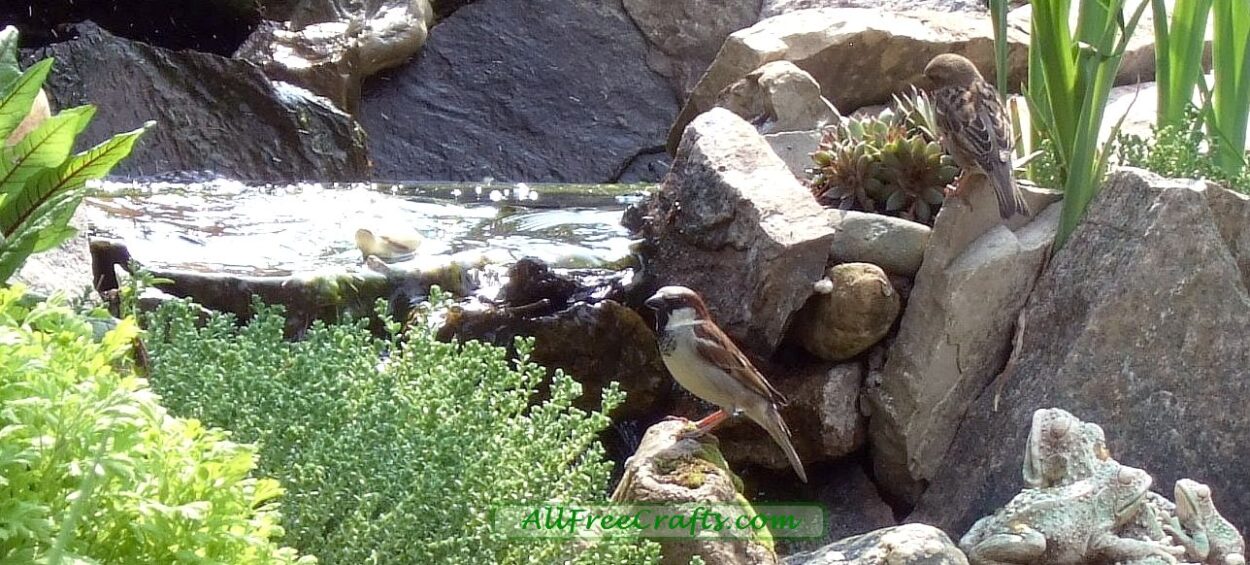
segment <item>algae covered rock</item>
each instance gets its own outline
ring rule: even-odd
[[[678,433],[689,429],[689,422],[672,419],[656,423],[647,430],[635,454],[626,461],[623,476],[611,499],[618,504],[632,503],[678,505],[685,503],[715,504],[720,508],[739,508],[744,516],[755,516],[753,508],[742,494],[742,481],[730,470],[721,453],[714,436],[708,435],[698,439],[682,439]],[[697,554],[708,564],[773,564],[778,563],[770,534],[765,530],[754,537],[729,539],[702,532],[692,537],[669,537],[660,540],[663,550],[663,563],[686,564]]]

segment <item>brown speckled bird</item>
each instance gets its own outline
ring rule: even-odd
[[[955,54],[942,54],[933,58],[925,69],[925,75],[933,84],[930,94],[943,146],[964,172],[951,195],[960,197],[970,173],[985,175],[995,191],[1001,217],[1009,220],[1014,214],[1029,215],[1029,208],[1014,180],[1012,166],[1013,139],[1010,119],[994,87],[985,81],[975,65],[966,58]]]

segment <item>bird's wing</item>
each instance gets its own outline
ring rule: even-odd
[[[754,366],[723,332],[714,323],[704,321],[694,327],[696,339],[696,351],[703,358],[723,370],[749,389],[777,404],[784,405],[788,403],[787,399],[769,383],[764,378]]]
[[[989,173],[1004,166],[1010,167],[1013,141],[1009,118],[1004,107],[993,89],[985,82],[979,81],[967,88],[943,88],[936,93],[934,107],[939,126],[945,134],[944,141],[952,154],[970,160],[965,166],[974,165]]]

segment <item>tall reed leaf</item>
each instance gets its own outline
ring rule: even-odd
[[[1250,113],[1250,3],[1245,0],[1216,0],[1214,12],[1213,65],[1214,76],[1208,129],[1212,143],[1212,149],[1217,165],[1231,176],[1236,176],[1244,167],[1245,161],[1247,118]]]
[[[1130,37],[1150,0],[1143,0],[1126,23],[1124,15],[1126,0],[1084,0],[1079,3],[1076,31],[1070,29],[1071,0],[1033,0],[1033,13],[1028,94],[1033,121],[1039,137],[1050,141],[1057,153],[1059,172],[1065,195],[1056,248],[1063,243],[1079,221],[1097,191],[1106,167],[1110,145],[1099,145],[1098,140],[1108,98]]]
[[[1191,104],[1199,81],[1203,79],[1202,63],[1208,19],[1213,0],[1175,0],[1174,10],[1169,21],[1166,0],[1152,0],[1155,32],[1156,77],[1158,88],[1157,125],[1159,129],[1170,126],[1179,127],[1186,121],[1186,108]]]
[[[1009,91],[1007,82],[1008,78],[1007,14],[1009,9],[1008,0],[989,0],[989,4],[994,33],[996,85],[998,91],[1005,101]]]

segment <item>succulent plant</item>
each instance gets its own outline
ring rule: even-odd
[[[815,165],[810,170],[809,188],[820,203],[841,208],[895,215],[928,224],[943,201],[945,187],[953,181],[958,171],[952,159],[946,155],[934,137],[928,102],[921,93],[898,99],[899,113],[888,109],[877,116],[851,119],[826,130],[818,150],[811,155]]]

